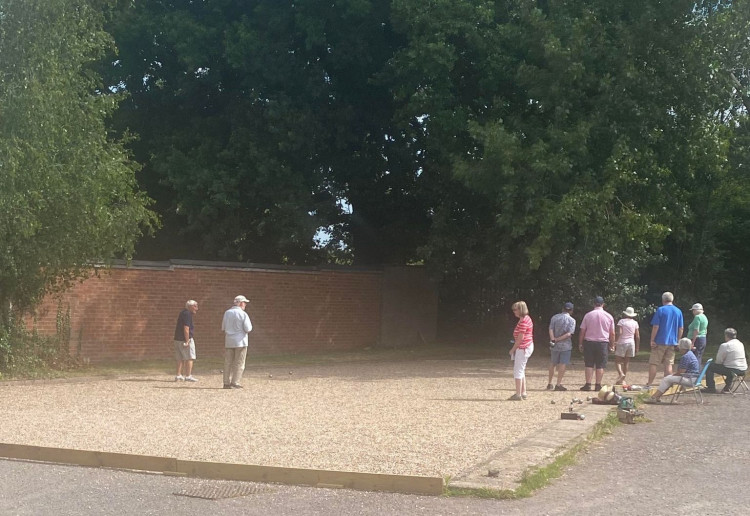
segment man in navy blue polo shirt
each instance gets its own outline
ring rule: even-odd
[[[173,345],[177,362],[177,373],[175,377],[175,381],[180,381],[197,382],[198,380],[192,376],[192,372],[193,362],[196,358],[196,350],[193,335],[193,316],[198,310],[198,303],[194,300],[190,300],[186,302],[185,308],[179,314],[175,328]]]

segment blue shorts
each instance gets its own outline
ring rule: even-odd
[[[561,364],[566,365],[570,364],[572,350],[562,351],[551,348],[551,364],[556,365]]]

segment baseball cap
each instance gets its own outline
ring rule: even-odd
[[[703,310],[703,307],[701,303],[695,303],[691,308],[691,310]]]
[[[564,309],[567,310],[573,310],[574,308],[574,306],[572,302],[566,302],[564,305]]]
[[[234,298],[234,304],[236,305],[242,302],[244,302],[246,303],[250,301],[243,295],[239,295]]]
[[[604,304],[604,300],[603,297],[599,296],[597,296],[594,300],[594,304],[597,305],[602,305]]]

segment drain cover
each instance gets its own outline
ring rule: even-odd
[[[235,485],[213,486],[211,485],[192,487],[173,493],[178,496],[182,496],[214,500],[232,498],[273,491],[272,489],[264,486],[250,485],[239,484]]]

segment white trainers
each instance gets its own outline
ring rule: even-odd
[[[181,375],[176,375],[175,378],[175,382],[182,381],[184,381],[186,378]]]
[[[191,375],[186,377],[183,379],[188,382],[199,382],[197,381],[199,380]]]

